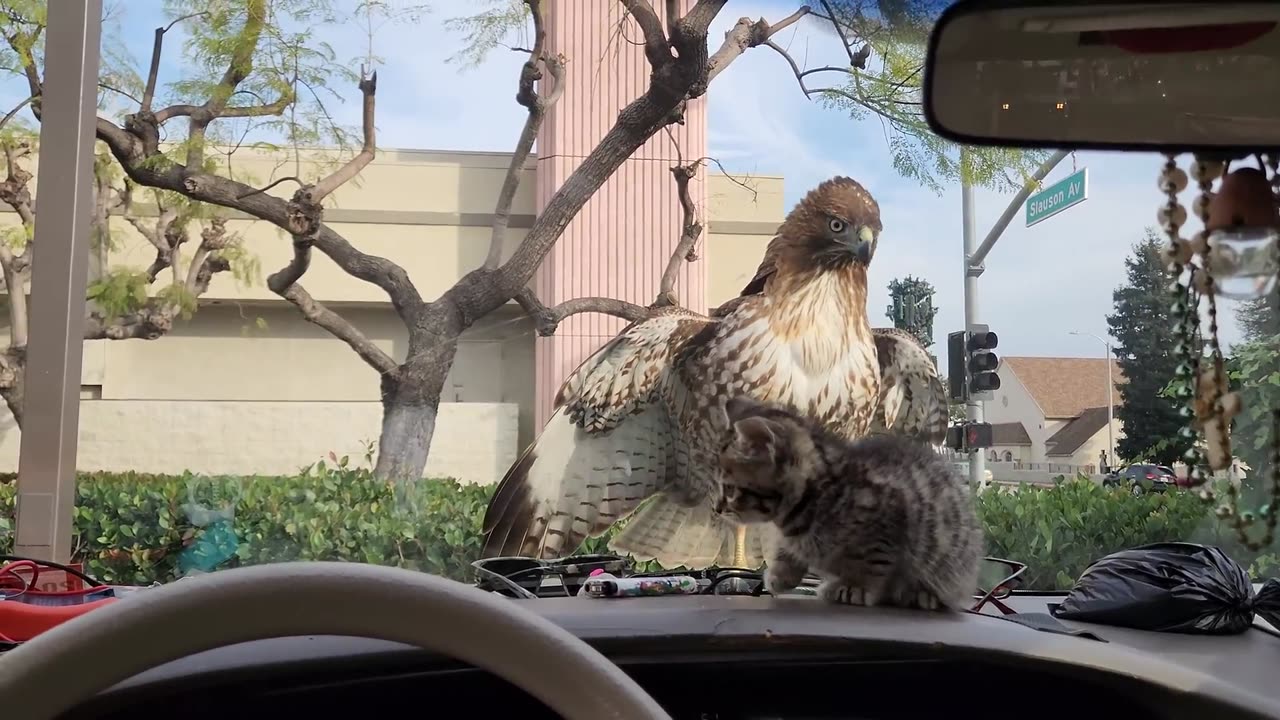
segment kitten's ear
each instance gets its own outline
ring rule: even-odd
[[[776,452],[780,439],[771,426],[770,422],[764,418],[757,416],[737,421],[734,425],[735,437],[735,442],[746,456],[756,458],[766,458],[771,461],[777,456]]]
[[[760,403],[749,397],[744,395],[740,395],[729,400],[726,404],[725,411],[730,421],[735,423],[746,418],[759,414],[759,410],[763,407]]]

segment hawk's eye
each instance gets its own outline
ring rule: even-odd
[[[832,233],[838,234],[844,231],[847,225],[842,220],[835,218],[829,219],[829,228]]]

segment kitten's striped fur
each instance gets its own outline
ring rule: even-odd
[[[795,588],[810,569],[824,579],[818,595],[826,600],[857,605],[963,609],[972,604],[985,542],[967,483],[927,444],[900,436],[878,434],[850,442],[790,411],[742,397],[728,402],[723,425],[725,441],[719,456],[717,511],[744,523],[772,523],[779,529],[776,545],[765,576],[766,588],[775,595]]]

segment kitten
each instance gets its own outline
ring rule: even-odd
[[[825,580],[817,592],[824,600],[855,605],[966,609],[977,587],[984,540],[967,483],[929,445],[900,436],[876,434],[850,443],[793,412],[742,397],[729,401],[719,420],[726,437],[719,458],[717,512],[740,523],[773,523],[780,531],[765,576],[765,586],[774,596],[795,588],[810,569]]]

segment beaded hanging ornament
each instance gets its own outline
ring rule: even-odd
[[[1169,240],[1163,258],[1171,277],[1169,287],[1176,354],[1181,361],[1176,370],[1177,398],[1184,404],[1180,411],[1187,423],[1180,431],[1181,438],[1192,442],[1184,457],[1190,481],[1205,502],[1217,505],[1215,513],[1230,524],[1241,543],[1253,552],[1273,544],[1280,502],[1280,408],[1271,408],[1271,457],[1269,502],[1256,512],[1239,510],[1239,491],[1234,482],[1226,482],[1226,497],[1221,503],[1209,481],[1213,474],[1232,466],[1231,421],[1242,409],[1241,397],[1231,389],[1218,335],[1218,295],[1247,297],[1280,292],[1277,276],[1280,236],[1280,155],[1259,160],[1259,166],[1229,170],[1227,162],[1213,158],[1195,157],[1188,169],[1199,190],[1192,207],[1203,226],[1190,240],[1181,235],[1188,216],[1177,195],[1188,186],[1188,174],[1177,166],[1175,155],[1168,155],[1159,177],[1159,188],[1166,197],[1157,217]],[[1250,528],[1261,520],[1263,535],[1255,539],[1250,536]],[[1207,338],[1202,337],[1201,308],[1207,317]],[[1220,180],[1217,193],[1213,183]]]

